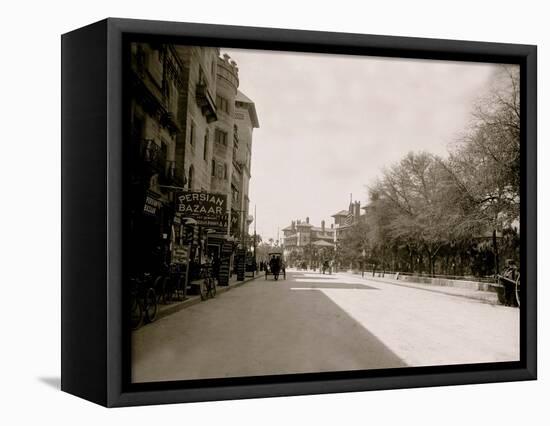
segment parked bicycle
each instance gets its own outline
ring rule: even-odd
[[[158,310],[158,303],[153,281],[151,275],[145,272],[141,277],[136,277],[130,278],[131,287],[130,296],[130,319],[132,329],[137,329],[145,322],[153,322],[156,318]]]
[[[184,300],[185,296],[185,266],[174,264],[169,267],[168,275],[164,277],[162,284],[162,303],[167,304],[171,302]]]
[[[201,300],[205,300],[210,297],[213,298],[216,296],[217,288],[217,283],[213,273],[213,269],[211,264],[206,264],[201,266],[201,270],[200,274],[201,278],[200,287],[200,294]]]

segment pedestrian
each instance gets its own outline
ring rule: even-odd
[[[504,287],[504,304],[507,306],[517,306],[517,303],[515,293],[515,285],[517,277],[517,267],[513,259],[506,259],[506,268],[502,276],[507,279],[501,281]]]

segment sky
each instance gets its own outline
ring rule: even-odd
[[[257,214],[256,229],[264,241],[270,238],[277,239],[277,231],[290,224],[290,220],[310,218],[310,222],[318,227],[324,218],[328,227],[333,221],[331,215],[348,207],[351,195],[364,206],[367,201],[367,185],[374,183],[384,168],[396,163],[410,151],[425,151],[442,156],[447,156],[449,146],[455,142],[467,126],[473,102],[487,91],[498,65],[462,62],[405,59],[231,49],[220,49],[235,59],[239,68],[240,90],[255,102],[260,125],[253,135],[250,193],[251,214],[256,204]]]

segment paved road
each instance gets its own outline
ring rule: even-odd
[[[133,381],[138,382],[328,371],[334,371],[428,365],[519,360],[519,313],[517,309],[487,304],[476,301],[354,277],[346,274],[321,275],[317,273],[289,272],[285,281],[258,279],[220,295],[215,299],[192,306],[135,331],[132,339]]]

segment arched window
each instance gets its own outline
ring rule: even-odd
[[[194,167],[192,164],[189,169],[188,178],[188,189],[192,190],[193,189],[194,179]]]

